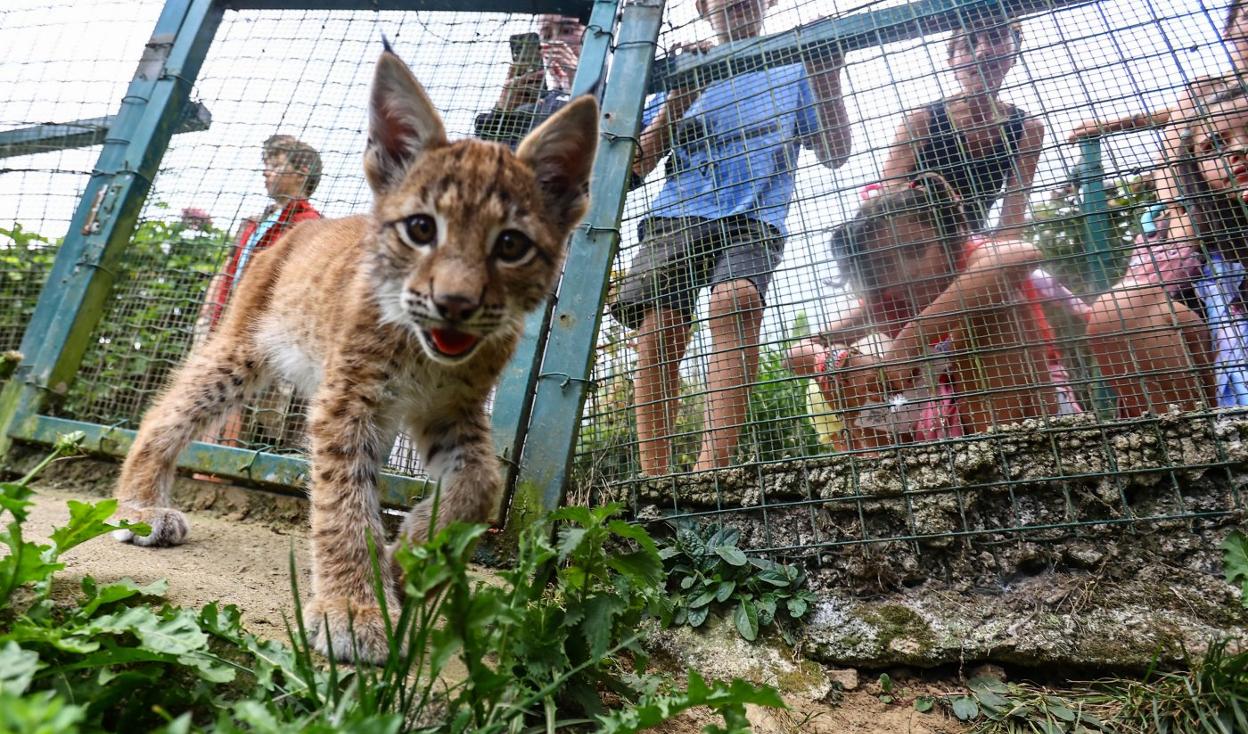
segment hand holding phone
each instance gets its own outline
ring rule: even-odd
[[[497,109],[510,110],[537,102],[544,84],[545,71],[542,64],[540,39],[537,33],[524,33],[514,35],[509,38],[512,60],[507,79],[504,83],[497,105]]]

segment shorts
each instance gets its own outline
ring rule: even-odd
[[[647,312],[662,307],[692,316],[701,289],[744,278],[753,283],[764,302],[771,278],[783,255],[784,238],[774,226],[743,216],[738,215],[714,220],[695,217],[669,218],[653,217],[642,222],[641,249],[610,307],[613,317],[628,329],[639,329]]]

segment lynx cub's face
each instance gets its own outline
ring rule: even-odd
[[[587,204],[586,185],[597,138],[597,107],[591,98],[579,98],[531,133],[513,153],[503,145],[475,140],[448,142],[441,122],[420,85],[398,58],[387,52],[380,61],[373,87],[369,144],[365,158],[365,172],[375,195],[375,243],[371,272],[383,320],[412,329],[430,358],[450,365],[468,360],[485,340],[515,336],[525,313],[537,307],[554,285],[570,230],[583,215]]]

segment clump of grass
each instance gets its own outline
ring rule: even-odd
[[[1161,734],[1233,734],[1248,732],[1248,652],[1231,639],[1223,639],[1210,644],[1204,655],[1194,661],[1190,670],[1177,672],[1152,672],[1140,680],[1117,680],[1101,683],[1104,702],[1116,710],[1112,721],[1124,732],[1157,732]]]
[[[686,687],[648,673],[639,631],[648,617],[670,622],[671,607],[663,588],[663,561],[646,531],[616,518],[617,507],[563,509],[522,532],[516,567],[501,573],[502,583],[485,584],[470,573],[471,549],[486,527],[456,523],[422,544],[399,549],[396,559],[405,572],[404,601],[386,630],[391,653],[385,665],[345,667],[321,660],[311,650],[290,567],[296,607],[288,645],[259,639],[245,630],[239,609],[214,603],[194,611],[162,602],[164,581],[141,587],[128,579],[105,585],[85,577],[81,596],[73,605],[52,605],[49,592],[63,551],[120,527],[109,522],[116,502],[70,503],[70,521],[44,545],[24,539],[21,529],[32,504],[30,480],[54,458],[73,451],[80,437],[69,437],[36,470],[16,482],[0,483],[0,516],[9,515],[0,540],[9,551],[0,557],[0,733],[101,731],[216,732],[360,732],[434,734],[502,734],[587,730],[628,734],[664,721],[693,706],[709,707],[725,720],[720,732],[747,732],[745,705],[784,706],[775,690],[740,682],[707,682],[691,671]],[[456,658],[468,672],[456,682],[442,675]],[[609,711],[602,701],[604,691],[619,705]],[[122,525],[142,535],[146,526]]]

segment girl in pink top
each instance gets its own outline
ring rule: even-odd
[[[871,448],[907,441],[958,436],[1033,417],[1078,411],[1054,343],[1054,336],[1040,306],[1046,295],[1034,275],[1043,256],[1028,243],[975,238],[959,197],[942,177],[923,173],[906,189],[877,195],[865,203],[856,217],[838,230],[832,241],[835,256],[862,297],[863,332],[882,333],[888,340],[881,356],[864,355],[831,340],[845,333],[803,341],[789,352],[789,364],[798,375],[815,377],[831,409],[844,415],[847,429],[839,448]]]

